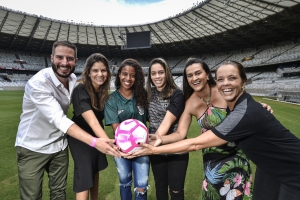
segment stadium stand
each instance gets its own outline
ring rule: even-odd
[[[4,67],[8,69],[12,69],[13,68],[18,69],[22,69],[21,65],[19,63],[15,63],[13,62],[17,59],[16,55],[15,55],[11,53],[4,53],[0,52],[0,66]]]
[[[83,69],[84,69],[84,65],[87,58],[78,58],[78,61],[75,69],[75,73],[82,73]]]
[[[19,58],[22,60],[26,61],[27,62],[22,64],[25,69],[28,70],[34,70],[38,71],[46,67],[47,67],[47,65],[45,61],[45,58],[40,56],[34,56],[22,55],[18,54]]]
[[[221,2],[217,0],[205,0],[200,3],[196,3],[190,8],[160,21],[151,23],[126,26],[107,26],[91,24],[77,23],[54,19],[14,10],[0,6],[0,89],[9,89],[22,88],[29,77],[41,69],[51,66],[50,55],[52,45],[54,41],[64,39],[77,44],[79,60],[75,72],[79,80],[87,57],[93,53],[99,52],[105,55],[110,62],[110,68],[113,75],[111,82],[111,89],[114,89],[114,77],[117,73],[118,67],[125,58],[135,58],[140,62],[147,76],[150,61],[155,57],[162,57],[168,61],[176,83],[180,87],[182,87],[182,77],[185,61],[190,57],[202,58],[213,72],[223,60],[236,60],[245,65],[249,81],[245,89],[253,95],[272,96],[285,101],[299,102],[300,96],[300,40],[299,36],[300,28],[300,21],[299,16],[300,2],[292,0],[258,1],[243,1],[233,0]],[[151,31],[151,48],[125,50],[125,41],[119,40],[117,35],[141,31]],[[23,62],[14,62],[18,60]]]

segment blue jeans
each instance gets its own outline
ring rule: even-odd
[[[132,172],[134,175],[134,184],[135,200],[146,200],[147,198],[148,183],[149,167],[149,157],[147,156],[141,156],[143,157],[138,157],[133,159],[129,159],[121,158],[114,157],[119,177],[120,185],[120,192],[121,200],[131,200],[132,198],[131,186],[132,182]],[[136,188],[144,189],[144,192],[139,192]]]

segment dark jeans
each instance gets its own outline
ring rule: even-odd
[[[300,198],[300,190],[296,188],[292,188],[289,186],[283,184],[277,180],[274,176],[267,174],[267,172],[262,170],[261,169],[257,167],[256,170],[254,186],[253,193],[253,200],[299,200]],[[287,169],[282,169],[285,170],[289,170]]]
[[[184,200],[184,185],[186,173],[187,168],[189,159],[189,154],[187,153],[185,154],[181,154],[159,155],[151,155],[150,158],[151,165],[155,181],[156,193],[157,200],[165,200],[169,199],[168,196],[168,188],[170,191],[170,195],[172,200]]]

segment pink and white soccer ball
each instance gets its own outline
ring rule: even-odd
[[[148,130],[146,126],[141,122],[139,120],[133,119],[128,119],[120,123],[115,132],[116,145],[124,152],[127,153],[133,153],[143,148],[136,143],[141,142],[148,142]]]

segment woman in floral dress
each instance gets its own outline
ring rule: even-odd
[[[202,150],[204,169],[204,178],[202,186],[201,200],[242,200],[244,195],[251,196],[250,190],[251,184],[251,170],[249,161],[240,149],[237,148],[235,144],[230,142],[221,146],[207,148]],[[222,98],[217,90],[215,80],[214,80],[206,63],[200,59],[194,58],[190,58],[185,65],[183,81],[183,90],[186,101],[186,110],[187,112],[180,121],[184,121],[185,115],[191,120],[191,116],[195,116],[202,132],[204,132],[221,123],[226,116],[226,101]],[[165,142],[165,138],[163,138],[164,144]]]

